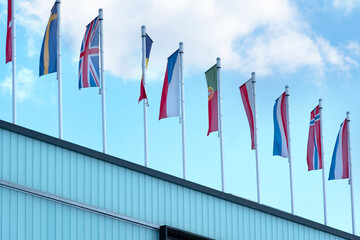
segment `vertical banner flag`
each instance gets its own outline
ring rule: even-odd
[[[310,120],[309,134],[308,138],[307,153],[307,157],[308,171],[322,169],[322,148],[321,141],[320,110],[318,105],[311,113]]]
[[[145,36],[145,41],[146,55],[145,62],[146,60],[145,67],[147,69],[150,53],[153,42],[151,38],[150,38],[147,33]],[[143,80],[143,76],[142,75],[141,84],[140,93],[139,102],[144,99],[147,99],[147,96]]]
[[[163,118],[180,116],[180,84],[179,86],[180,78],[179,50],[176,50],[168,59],[166,71],[164,81],[162,92],[160,107],[159,120]]]
[[[274,135],[273,156],[277,155],[286,158],[288,157],[288,135],[287,124],[286,103],[286,94],[285,92],[277,99],[276,99],[273,111],[274,125]]]
[[[348,138],[347,119],[345,119],[345,121],[340,125],[340,129],[337,137],[333,154],[331,164],[329,175],[329,180],[340,179],[345,179],[349,178],[349,166],[348,162],[349,158],[349,149]]]
[[[40,55],[39,76],[45,75],[50,73],[57,72],[57,31],[58,23],[57,8],[55,3],[52,8],[51,13],[45,32]]]
[[[250,79],[240,87],[240,91],[245,110],[248,120],[250,129],[251,139],[251,149],[255,149],[255,131],[255,106],[253,92],[253,88],[252,79]]]
[[[80,54],[79,67],[79,89],[89,87],[99,87],[99,44],[99,20],[97,16],[92,22],[87,25],[85,34],[82,42]]]
[[[215,65],[205,72],[208,89],[208,109],[209,127],[208,131],[207,136],[211,133],[210,132],[218,131],[218,104],[217,79],[217,66],[215,63]]]
[[[6,44],[6,63],[12,61],[12,0],[8,0],[8,10],[7,14],[8,14],[7,23],[7,27]]]

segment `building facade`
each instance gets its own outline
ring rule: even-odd
[[[256,239],[279,240],[296,239],[303,240],[313,239],[328,240],[351,239],[360,240],[360,237],[263,205],[191,182],[105,154],[18,126],[0,120],[0,239],[124,239],[159,240],[172,239],[197,240],[216,239],[223,240]]]

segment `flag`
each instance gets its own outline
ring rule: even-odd
[[[275,101],[274,110],[273,108],[274,128],[274,135],[273,156],[277,155],[286,158],[288,157],[288,133],[287,124],[286,103],[286,94],[285,92]]]
[[[147,69],[150,53],[153,41],[146,33],[145,37],[146,59],[145,58],[146,63],[145,68]],[[143,99],[147,99],[147,95],[145,89],[144,83],[143,81],[143,77],[142,75],[141,84],[140,93],[139,102]]]
[[[340,125],[340,129],[337,137],[333,154],[331,164],[329,175],[329,180],[340,179],[344,179],[349,178],[349,167],[348,160],[349,154],[348,133],[347,119],[345,119],[345,121]]]
[[[311,112],[310,121],[309,134],[308,138],[307,153],[307,157],[308,171],[322,169],[322,148],[321,141],[320,110],[319,106],[318,106]]]
[[[165,77],[162,92],[160,107],[159,120],[163,118],[179,116],[180,114],[180,96],[179,92],[180,71],[180,67],[179,50],[176,50],[168,59]]]
[[[251,149],[255,149],[255,106],[254,97],[253,93],[254,93],[252,81],[252,79],[250,79],[239,88],[240,90],[241,97],[244,105],[245,110],[248,120],[250,129],[251,139]]]
[[[215,65],[205,72],[208,89],[208,109],[209,127],[207,135],[211,134],[209,133],[211,132],[218,131],[218,102],[217,81],[217,66],[215,63]]]
[[[57,29],[58,25],[57,8],[55,3],[52,8],[51,13],[45,32],[40,55],[39,76],[45,75],[49,73],[57,72]]]
[[[79,89],[89,87],[100,87],[99,80],[99,24],[99,20],[97,16],[92,22],[87,25],[85,34],[82,42],[80,54],[79,67]]]
[[[6,63],[12,61],[12,0],[8,0],[8,12],[7,27],[6,44]]]

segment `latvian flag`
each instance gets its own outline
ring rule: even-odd
[[[307,157],[308,171],[322,169],[322,152],[321,137],[321,133],[320,110],[318,105],[311,113],[310,120],[310,124],[308,140],[307,151]]]
[[[349,178],[349,166],[348,162],[349,158],[349,154],[348,133],[348,129],[347,119],[345,119],[345,121],[340,125],[340,129],[337,137],[333,154],[332,159],[329,175],[329,180],[340,179],[345,179]]]

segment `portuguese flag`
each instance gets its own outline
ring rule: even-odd
[[[209,123],[209,127],[207,135],[211,134],[209,133],[211,132],[218,131],[218,102],[217,81],[217,66],[215,63],[215,65],[205,72],[208,89],[208,111]]]

